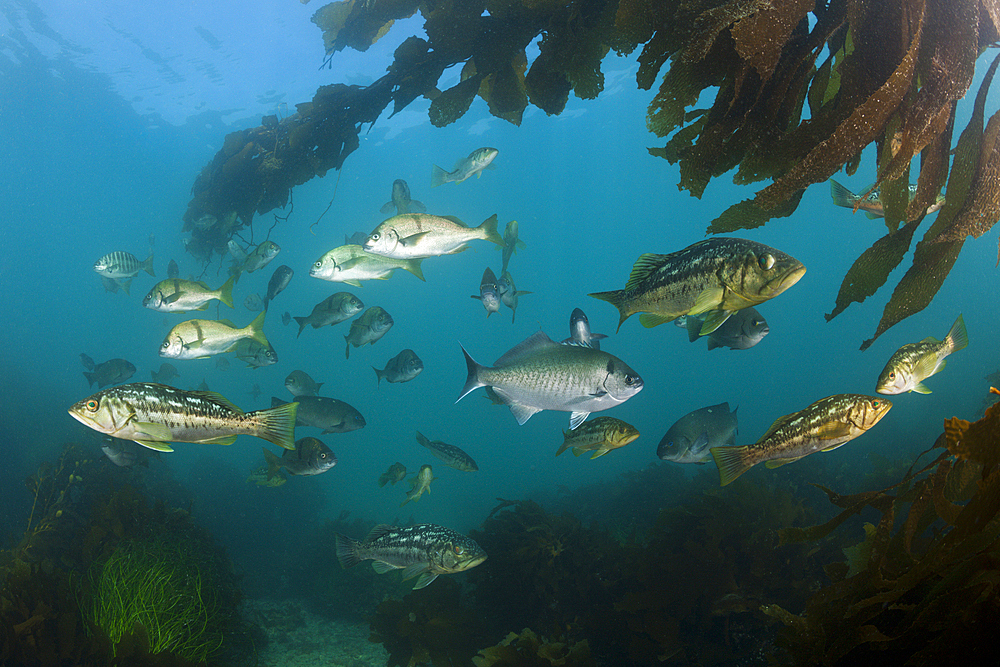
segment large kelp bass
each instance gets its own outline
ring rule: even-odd
[[[797,282],[807,271],[801,262],[780,251],[760,243],[743,239],[719,237],[705,240],[673,253],[664,255],[649,253],[639,256],[624,289],[590,294],[615,306],[620,312],[619,326],[634,313],[641,313],[640,322],[647,327],[653,327],[685,315],[704,315],[700,336],[712,333],[736,311],[759,304],[780,294]]]

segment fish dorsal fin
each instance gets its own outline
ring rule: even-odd
[[[468,225],[458,218],[454,216],[439,216],[454,223],[463,227],[468,227]]]
[[[510,364],[527,355],[551,346],[560,346],[552,340],[542,331],[540,330],[526,339],[510,350],[494,362],[494,367],[497,367]]]
[[[374,527],[371,530],[365,538],[364,542],[369,543],[382,537],[392,531],[395,527],[388,524],[379,524]]]
[[[920,343],[939,344],[941,341],[931,336],[928,336],[921,340]]]
[[[652,328],[659,325],[673,321],[676,318],[655,313],[641,313],[639,319],[641,325],[647,328]]]
[[[667,255],[651,253],[643,253],[635,262],[624,290],[627,291],[637,288],[648,278],[660,268],[671,255]]]
[[[793,420],[798,413],[794,413],[783,416],[776,419],[765,433],[758,441],[759,442],[770,436],[781,427]]]
[[[852,426],[850,423],[841,421],[830,421],[818,426],[814,434],[822,440],[827,440],[845,437],[850,437],[852,430]]]
[[[244,414],[244,411],[232,403],[222,395],[211,391],[191,391],[190,394],[203,399],[222,406],[239,414]]]
[[[237,328],[235,324],[231,321],[227,319],[221,319],[216,321],[218,322],[216,323],[222,324],[231,328]]]

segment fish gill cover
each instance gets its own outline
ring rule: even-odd
[[[518,126],[529,103],[552,115],[563,111],[570,92],[583,99],[597,98],[605,84],[600,62],[611,49],[623,56],[642,46],[635,83],[648,90],[667,67],[646,115],[649,131],[668,140],[648,152],[680,165],[680,187],[700,198],[710,180],[735,168],[737,184],[772,181],[752,198],[728,207],[707,229],[709,235],[754,228],[795,211],[807,186],[824,181],[842,168],[853,175],[865,146],[876,144],[878,176],[870,191],[881,188],[888,234],[863,253],[849,270],[828,320],[875,293],[901,262],[926,212],[947,184],[948,198],[939,216],[917,245],[912,266],[897,284],[873,336],[862,343],[863,350],[888,329],[928,305],[942,285],[968,236],[979,238],[1000,219],[999,157],[1000,111],[984,125],[984,105],[996,65],[987,74],[949,167],[956,103],[971,87],[977,55],[999,39],[1000,8],[984,0],[903,0],[899,2],[856,3],[845,0],[816,3],[805,0],[707,0],[703,2],[663,2],[659,0],[485,1],[422,3],[417,0],[345,1],[326,4],[312,18],[322,30],[327,56],[348,47],[364,51],[399,19],[422,13],[426,38],[411,36],[399,46],[387,74],[368,86],[324,85],[289,117],[266,116],[259,127],[233,132],[194,183],[185,221],[188,226],[208,213],[231,223],[193,231],[188,251],[206,261],[257,214],[288,205],[293,187],[341,166],[360,144],[359,132],[390,107],[395,115],[420,95],[431,99],[429,118],[439,128],[460,119],[478,94],[494,115]],[[461,81],[445,91],[435,87],[446,69],[461,63]],[[908,196],[912,158],[922,157],[915,197]],[[710,108],[692,108],[702,94],[715,92]],[[539,53],[530,64],[525,49],[537,39]]]

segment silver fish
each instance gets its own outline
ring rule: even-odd
[[[501,273],[506,273],[511,255],[518,251],[525,248],[526,244],[518,238],[518,222],[515,220],[507,223],[503,236],[504,245],[501,249],[502,253],[502,268]]]
[[[483,169],[494,169],[495,167],[492,163],[498,154],[499,150],[489,147],[483,147],[475,150],[467,157],[459,160],[455,165],[453,171],[449,172],[436,165],[432,166],[431,188],[451,182],[460,183],[474,175],[480,178]]]
[[[672,461],[676,463],[707,463],[712,457],[709,448],[727,445],[734,445],[738,424],[736,410],[730,411],[728,402],[697,409],[683,416],[672,425],[660,441],[657,448],[657,456],[662,460]]]
[[[600,340],[608,337],[603,334],[595,334],[591,332],[588,318],[581,309],[575,308],[572,313],[570,319],[570,337],[561,341],[564,344],[580,345],[586,347],[591,347],[597,350],[600,349]]]
[[[506,270],[497,282],[497,286],[500,296],[501,302],[512,310],[512,324],[514,321],[519,297],[524,295],[531,294],[531,291],[521,290],[517,290],[510,272]]]
[[[102,257],[95,262],[94,269],[99,275],[115,280],[119,280],[133,277],[143,270],[155,277],[153,266],[153,254],[151,253],[147,259],[141,262],[133,254],[123,251],[114,251]]]
[[[605,352],[585,347],[556,343],[539,331],[505,354],[491,367],[482,367],[462,348],[467,363],[468,377],[458,400],[479,387],[491,387],[496,395],[508,405],[519,424],[524,424],[533,414],[546,409],[570,412],[570,429],[576,429],[591,412],[604,410],[624,402],[639,392],[643,386],[643,379],[623,361]]]
[[[392,217],[384,221],[370,234],[362,248],[367,252],[396,259],[416,259],[457,253],[466,249],[472,240],[486,240],[502,246],[503,241],[497,230],[497,215],[493,215],[477,227],[471,228],[456,218],[436,216],[425,214],[405,214]]]
[[[242,267],[243,272],[251,273],[262,268],[275,258],[281,250],[280,246],[273,241],[267,240],[258,245],[254,250],[247,254],[247,258]]]
[[[385,215],[392,214],[394,210],[396,214],[400,214],[413,212],[420,213],[426,212],[426,207],[422,202],[412,199],[409,187],[405,180],[397,179],[393,182],[391,194],[391,199],[381,207],[380,212]]]
[[[486,311],[488,317],[493,313],[499,311],[500,305],[500,296],[496,277],[492,270],[487,267],[482,276],[479,295],[471,295],[472,299],[480,300]]]

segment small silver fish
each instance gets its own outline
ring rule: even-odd
[[[467,157],[459,160],[455,165],[453,171],[449,172],[436,165],[432,166],[431,188],[451,182],[460,183],[474,175],[480,178],[483,169],[494,169],[495,167],[492,163],[499,153],[497,149],[489,147],[482,147],[474,151]]]
[[[487,267],[482,275],[479,295],[471,295],[472,299],[480,300],[487,313],[487,318],[493,313],[499,311],[500,305],[500,298],[496,276],[491,269]]]
[[[578,345],[595,349],[600,350],[600,340],[608,337],[603,334],[595,334],[591,332],[588,318],[581,309],[575,308],[571,314],[569,328],[570,326],[570,337],[561,341],[564,344]]]

